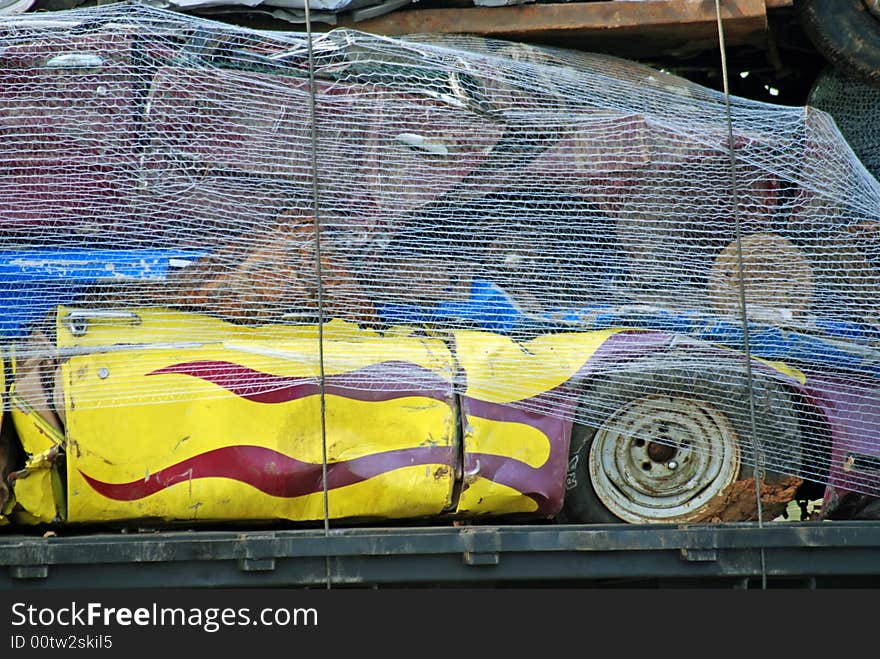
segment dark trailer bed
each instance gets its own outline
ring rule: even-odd
[[[371,588],[459,586],[476,587],[554,587],[681,586],[741,588],[780,587],[807,588],[844,587],[876,587],[880,582],[880,522],[864,521],[737,523],[690,525],[530,525],[376,528],[192,531],[80,534],[46,537],[15,534],[0,535],[0,586],[4,589],[122,588],[357,587]]]

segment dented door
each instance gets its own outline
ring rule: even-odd
[[[322,439],[321,406],[317,332],[315,327],[273,326],[246,328],[203,316],[159,310],[137,311],[128,316],[89,319],[88,312],[69,323],[71,309],[61,309],[57,328],[59,349],[81,351],[62,365],[67,451],[68,521],[76,522],[140,519],[223,520],[321,520],[324,515],[323,459],[325,452],[328,512],[331,519],[420,517],[438,514],[451,505],[456,451],[456,410],[452,388],[452,357],[442,342],[401,333],[383,336],[340,321],[330,322],[324,329],[326,443]],[[185,341],[194,335],[201,339],[197,345]]]
[[[461,398],[463,465],[464,480],[456,512],[466,516],[520,514],[550,517],[558,513],[562,506],[570,438],[576,398],[566,389],[604,342],[620,330],[604,330],[589,332],[549,334],[521,343],[510,337],[482,331],[460,331],[455,333],[455,355],[466,377],[467,387]]]

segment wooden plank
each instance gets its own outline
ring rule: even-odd
[[[342,19],[338,25],[387,36],[421,33],[474,34],[512,40],[559,45],[588,50],[610,49],[623,54],[656,53],[659,48],[684,54],[717,47],[717,23],[714,0],[648,0],[641,2],[612,1],[578,2],[489,7],[437,8],[399,10],[374,19],[358,22]],[[767,32],[767,0],[726,0],[721,4],[726,43],[732,45],[763,43]]]

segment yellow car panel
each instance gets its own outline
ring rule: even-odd
[[[15,472],[11,479],[16,506],[12,512],[13,520],[21,524],[49,523],[66,519],[63,486],[56,465],[59,448],[55,447],[29,458],[22,470]]]
[[[114,347],[143,346],[160,349],[164,346],[186,349],[207,345],[213,345],[238,354],[254,363],[270,363],[275,366],[283,361],[296,362],[299,374],[317,377],[319,373],[318,350],[318,327],[314,325],[288,325],[276,324],[253,327],[237,325],[207,315],[156,308],[135,309],[118,312],[117,316],[95,314],[67,307],[60,307],[57,317],[57,343],[59,348],[92,348],[99,352],[105,352]],[[412,328],[394,327],[385,332],[367,330],[353,323],[335,319],[323,325],[324,372],[328,374],[342,373],[390,359],[413,363],[448,379],[453,372],[450,352],[442,340],[411,336]],[[76,321],[76,314],[82,314],[83,321]],[[72,327],[78,327],[78,332],[71,332]]]
[[[19,397],[13,391],[10,395],[10,416],[24,451],[29,454],[36,454],[64,444],[64,436],[40,415],[36,410],[32,409]]]
[[[458,512],[464,515],[472,515],[534,513],[538,508],[538,503],[512,487],[498,483],[486,478],[478,477],[467,483],[462,492],[458,505]]]
[[[462,515],[533,513],[537,511],[550,516],[561,499],[571,426],[571,422],[530,411],[542,408],[541,397],[570,381],[609,338],[622,330],[615,329],[576,333],[562,333],[540,336],[530,341],[519,342],[510,337],[482,331],[461,331],[455,333],[456,356],[466,375],[467,388],[462,400],[464,464],[465,480],[457,510]]]
[[[624,330],[611,329],[577,333],[563,333],[540,336],[527,342],[518,342],[510,337],[482,331],[460,331],[455,333],[456,356],[467,375],[467,396],[488,402],[503,403],[525,400],[558,387],[572,378],[608,338]]]
[[[220,520],[286,519],[307,521],[324,518],[322,458],[326,449],[330,518],[404,517],[434,515],[451,506],[456,448],[457,412],[451,385],[452,357],[441,341],[398,334],[384,338],[384,351],[370,344],[382,336],[366,332],[363,342],[351,332],[325,344],[326,448],[322,441],[316,341],[310,337],[262,342],[254,331],[251,340],[189,347],[133,347],[72,357],[63,367],[68,448],[69,521],[102,521],[146,518]],[[394,361],[376,361],[381,354],[394,355]],[[121,343],[105,333],[101,342]],[[82,341],[87,335],[67,338]]]
[[[536,428],[522,423],[490,420],[467,414],[463,439],[465,452],[498,455],[508,457],[524,463],[534,468],[538,468],[546,462],[550,454],[550,443],[546,435]]]

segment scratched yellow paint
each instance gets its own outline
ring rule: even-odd
[[[494,482],[485,478],[478,477],[462,491],[457,508],[457,513],[464,515],[499,514],[531,513],[537,510],[537,503],[532,499],[525,496],[514,488]]]
[[[322,446],[319,397],[312,396],[306,399],[277,405],[262,405],[231,397],[201,401],[182,401],[151,406],[88,408],[68,412],[69,463],[106,482],[129,482],[214,449],[242,445],[266,447],[304,462],[321,464]],[[450,404],[431,399],[412,397],[383,402],[361,402],[330,395],[326,397],[327,454],[331,461],[350,460],[381,452],[424,446],[450,446],[454,430],[453,408]]]
[[[17,516],[20,523],[49,523],[57,518],[57,510],[53,493],[51,470],[45,469],[39,469],[17,479],[13,485],[17,504],[24,510]]]
[[[67,317],[70,312],[77,312],[75,308],[60,306],[56,316],[57,343],[60,347],[81,346],[102,347],[118,344],[214,343],[230,340],[243,341],[317,339],[317,327],[313,325],[277,324],[258,326],[247,326],[231,323],[208,315],[155,307],[130,309],[124,310],[128,315],[117,318],[102,318],[89,321],[85,333],[76,336],[70,332]],[[332,320],[324,325],[324,336],[329,340],[352,338],[359,339],[367,335],[380,336],[377,332],[370,333],[357,325],[340,320]]]
[[[484,401],[501,404],[524,400],[548,391],[570,380],[608,339],[622,329],[546,335],[521,344],[508,337],[488,332],[464,331],[455,333],[456,356],[466,375],[467,387],[466,396]],[[538,468],[548,461],[551,447],[549,438],[534,427],[519,423],[489,420],[468,414],[463,439],[465,452],[469,454],[482,453],[506,457],[523,462],[529,467]],[[517,490],[476,475],[476,480],[463,490],[457,509],[461,515],[529,513],[538,509],[535,501]]]
[[[504,403],[523,400],[550,390],[568,381],[592,356],[607,339],[623,330],[613,329],[574,333],[564,333],[541,336],[526,342],[518,342],[509,337],[488,332],[472,331],[455,331],[456,355],[467,376],[467,395],[488,402]]]
[[[320,437],[320,398],[316,395],[276,404],[255,403],[199,378],[175,373],[144,376],[159,366],[156,359],[163,357],[166,365],[199,358],[230,358],[214,349],[208,353],[194,351],[155,353],[110,353],[75,357],[64,368],[68,440],[77,454],[91,453],[109,458],[108,454],[119,451],[120,434],[126,435],[124,457],[138,464],[150,456],[165,455],[171,463],[215,447],[236,444],[266,445],[266,438],[276,438],[300,460],[319,463],[322,456]],[[326,395],[326,419],[330,453],[350,459],[377,452],[411,447],[424,443],[447,445],[454,428],[450,401],[411,395],[382,402],[366,402],[330,394]],[[144,474],[128,472],[119,455],[109,465],[95,467],[117,474],[119,480]],[[282,361],[275,373],[288,370],[290,364]]]
[[[219,521],[284,519],[295,521],[315,521],[323,519],[324,511],[323,491],[297,497],[284,498],[267,495],[241,482],[220,478],[204,478],[178,484],[160,491],[144,499],[131,502],[115,502],[84,490],[88,485],[79,478],[70,487],[69,519],[74,522],[143,519]],[[437,464],[402,467],[390,472],[328,492],[328,510],[331,519],[373,519],[435,516],[450,505],[451,467]]]
[[[64,495],[52,449],[64,443],[64,438],[34,410],[30,408],[15,392],[15,358],[10,365],[13,375],[7,391],[4,369],[0,363],[0,381],[4,398],[9,404],[10,413],[7,420],[12,422],[22,448],[28,457],[23,469],[17,472],[15,480],[11,484],[11,498],[15,503],[14,507],[8,506],[7,520],[10,516],[19,524],[33,524],[53,522],[64,517]]]
[[[287,325],[279,324],[250,327],[238,325],[204,315],[160,309],[138,309],[131,311],[139,321],[135,323],[122,319],[103,320],[92,322],[82,336],[72,335],[64,318],[72,309],[60,307],[57,316],[58,347],[101,348],[116,346],[148,346],[152,350],[175,345],[202,360],[212,349],[221,351],[226,358],[259,370],[270,370],[275,374],[316,377],[320,374],[317,327],[312,325]],[[324,373],[329,374],[344,373],[388,360],[405,361],[422,367],[448,380],[453,374],[451,353],[442,340],[412,335],[412,328],[394,327],[383,333],[364,329],[355,324],[336,319],[324,325]]]
[[[521,423],[491,420],[467,414],[463,437],[464,451],[468,454],[488,454],[510,458],[519,461],[532,468],[539,468],[550,458],[550,441],[546,435],[534,427]],[[508,514],[534,511],[537,507],[535,501],[515,489],[480,476],[478,471],[475,480],[463,490],[456,511],[463,514]]]
[[[320,466],[324,449],[321,442],[320,403],[317,396],[271,404],[249,401],[207,381],[183,374],[146,375],[167,365],[197,361],[224,361],[282,378],[316,378],[319,374],[316,326],[284,325],[245,327],[202,315],[163,309],[136,309],[136,316],[92,322],[83,336],[71,334],[64,318],[70,310],[62,307],[58,315],[58,347],[94,348],[92,353],[71,358],[64,366],[69,520],[77,522],[154,518],[188,520],[322,520],[324,513],[324,492],[289,497],[273,496],[235,479],[213,477],[183,481],[134,501],[117,501],[98,494],[80,472],[112,485],[141,481],[160,470],[215,449],[245,445],[267,448],[294,459]],[[456,357],[466,373],[467,396],[500,404],[527,399],[563,384],[578,372],[608,338],[624,329],[546,335],[524,343],[488,332],[463,331],[454,333]],[[332,464],[398,450],[455,446],[457,409],[453,402],[414,395],[382,402],[359,401],[330,394],[326,397],[327,459]],[[452,464],[405,464],[398,468],[328,492],[331,519],[432,517],[451,507],[454,476]],[[324,327],[324,372],[329,375],[343,374],[388,360],[404,361],[430,371],[451,392],[455,361],[442,338],[416,336],[405,325],[380,333],[335,319]],[[550,441],[542,432],[525,424],[489,420],[468,415],[462,439],[465,451],[506,457],[538,469],[550,458]],[[19,523],[35,523],[66,515],[58,497],[58,473],[37,460],[15,487]],[[476,474],[469,476],[456,508],[461,515],[530,513],[538,509],[535,501],[514,489]],[[49,433],[21,406],[12,415],[30,452],[38,452],[66,439]],[[765,362],[779,371],[802,381],[803,375],[782,363]],[[6,390],[0,369],[0,391]]]
[[[166,519],[272,519],[311,520],[323,518],[323,496],[308,495],[290,498],[270,496],[247,484],[227,478],[205,478],[177,484],[136,501],[118,501],[100,495],[82,476],[81,471],[104,483],[122,484],[146,479],[149,475],[214,449],[243,445],[267,448],[297,460],[321,466],[323,452],[318,395],[272,404],[249,401],[205,380],[183,374],[145,375],[169,364],[199,360],[226,361],[281,377],[309,376],[313,364],[227,349],[214,345],[188,349],[136,350],[83,355],[72,358],[63,368],[68,448],[68,504],[70,521],[101,521],[152,517]],[[456,429],[455,403],[416,395],[370,403],[330,394],[326,396],[327,459],[330,464],[394,450],[452,446]],[[406,467],[331,492],[331,517],[390,517],[435,514],[451,504],[454,475],[451,465],[434,464]],[[391,355],[411,354],[440,370],[441,347],[434,345],[428,358],[422,342],[406,338],[390,342]]]

